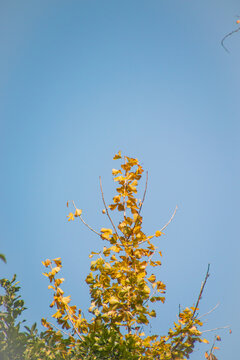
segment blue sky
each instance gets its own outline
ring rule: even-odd
[[[197,297],[208,263],[211,263],[211,274],[201,304],[201,312],[205,313],[219,303],[219,308],[208,316],[205,330],[230,324],[233,335],[224,330],[218,330],[223,340],[219,354],[220,359],[232,358],[238,353],[239,323],[239,256],[240,250],[238,229],[239,195],[239,139],[240,33],[226,40],[230,55],[219,45],[223,36],[237,27],[236,16],[240,10],[238,1],[176,1],[143,0],[121,1],[100,0],[82,1],[2,1],[0,15],[0,96],[1,204],[1,251],[7,256],[7,265],[0,263],[1,277],[10,277],[16,272],[22,286],[22,294],[28,308],[24,315],[30,323],[51,315],[48,305],[52,300],[41,262],[47,258],[63,257],[63,275],[66,279],[64,290],[72,295],[73,301],[86,311],[89,304],[88,289],[84,282],[90,264],[89,253],[102,247],[103,243],[79,223],[67,222],[66,200],[74,199],[88,222],[97,229],[109,225],[101,212],[102,208],[98,177],[102,176],[106,200],[110,202],[114,192],[111,170],[117,164],[111,159],[118,150],[129,156],[137,157],[149,174],[148,191],[143,211],[146,232],[151,233],[166,223],[177,204],[179,208],[176,217],[159,241],[159,246],[163,253],[163,264],[158,277],[167,284],[167,300],[165,306],[159,306],[157,319],[152,322],[152,331],[163,334],[175,319],[179,303],[183,306],[191,306]],[[205,347],[191,356],[193,360],[202,358]],[[214,334],[210,332],[207,336],[211,342]]]

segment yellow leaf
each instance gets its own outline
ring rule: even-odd
[[[210,342],[206,339],[202,339],[201,341],[204,343],[208,344]]]
[[[121,159],[121,151],[119,151],[118,154],[116,154],[113,158],[113,160]]]
[[[116,203],[120,202],[121,198],[121,197],[122,196],[118,195],[114,197],[113,198],[114,203]]]
[[[105,208],[104,210],[103,208],[102,213],[105,214],[106,212]]]
[[[74,216],[77,217],[77,216],[81,216],[82,212],[82,210],[80,209],[76,209]]]
[[[108,233],[103,233],[102,235],[101,233],[101,238],[104,240],[109,240],[110,238],[110,234]]]
[[[112,175],[114,176],[118,174],[122,173],[121,170],[113,169],[112,170]]]
[[[101,253],[99,252],[91,252],[91,255],[90,253],[89,258],[91,258],[95,255],[99,255]]]
[[[54,314],[51,316],[57,319],[62,317],[62,313],[58,310],[55,314]]]
[[[74,214],[70,212],[68,216],[66,217],[68,217],[68,221],[74,220]]]
[[[111,250],[117,253],[119,253],[121,249],[119,246],[113,246],[108,249]]]
[[[139,217],[140,217],[138,213],[134,213],[133,216],[133,220],[135,223],[138,218]]]
[[[112,231],[112,229],[102,228],[101,231],[102,233],[106,233],[110,234],[114,233]]]
[[[117,176],[119,177],[114,178],[114,181],[119,182],[124,182],[125,181],[125,177],[121,176]]]
[[[160,237],[162,234],[162,232],[160,231],[156,231],[155,233],[155,237]]]
[[[110,205],[109,206],[110,210],[114,211],[113,210],[117,207],[117,204],[112,204]]]
[[[116,297],[112,296],[109,298],[109,303],[112,305],[114,305],[120,302],[118,300]]]
[[[56,279],[55,282],[55,286],[57,286],[57,287],[61,284],[63,283],[64,279],[65,278],[59,278],[61,279]]]
[[[57,267],[54,267],[51,272],[52,275],[55,276],[55,274],[59,272],[61,269],[58,265]]]
[[[219,341],[221,341],[221,337],[218,335],[217,337],[216,335],[216,340]]]
[[[62,297],[62,300],[63,304],[67,305],[70,301],[70,299],[71,301],[70,296],[66,296],[68,297]]]
[[[124,206],[121,204],[119,204],[118,207],[118,211],[124,211]]]
[[[148,279],[151,283],[154,283],[156,279],[156,277],[153,273]]]
[[[55,261],[56,266],[59,266],[57,267],[61,266],[61,258],[60,257],[58,258],[53,259],[54,263]]]
[[[41,263],[46,267],[48,267],[51,263],[52,262],[48,259],[44,262]]]
[[[144,288],[145,289],[143,289],[145,293],[150,294],[151,290],[150,289],[146,284]]]

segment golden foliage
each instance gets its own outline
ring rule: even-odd
[[[100,233],[94,230],[106,244],[101,252],[92,252],[88,257],[96,259],[91,261],[90,272],[85,279],[90,289],[91,303],[89,310],[93,318],[89,321],[82,315],[82,311],[75,306],[70,306],[71,296],[64,296],[64,291],[59,287],[65,279],[56,277],[62,266],[60,257],[53,260],[48,259],[42,264],[50,271],[43,274],[48,277],[51,284],[49,288],[53,290],[53,301],[50,306],[58,308],[53,316],[62,328],[71,331],[72,346],[76,345],[75,335],[79,341],[93,332],[103,328],[113,329],[119,334],[121,341],[133,341],[140,359],[181,359],[188,358],[193,349],[196,342],[209,342],[202,338],[199,329],[202,325],[196,314],[196,307],[186,308],[179,313],[177,321],[165,337],[156,335],[146,336],[141,327],[147,325],[152,317],[156,317],[155,309],[150,308],[157,302],[164,303],[166,287],[164,283],[156,278],[158,272],[154,271],[162,265],[158,256],[162,257],[161,251],[157,251],[157,247],[153,242],[155,237],[160,237],[163,233],[158,230],[152,235],[148,236],[144,232],[142,227],[143,219],[141,215],[141,211],[144,198],[140,200],[135,197],[138,185],[144,170],[137,159],[121,155],[120,151],[112,158],[116,160],[124,160],[119,169],[113,169],[112,174],[117,185],[116,190],[117,194],[113,198],[113,202],[108,207],[113,211],[119,212],[121,217],[118,226],[115,226],[109,214],[106,205],[102,213],[109,217],[112,228],[101,228]],[[75,214],[70,212],[68,216],[68,222],[81,215],[82,210],[76,208]],[[51,326],[44,318],[42,322],[49,332],[53,331]],[[156,272],[149,274],[149,269]]]

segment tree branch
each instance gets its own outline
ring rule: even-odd
[[[102,187],[101,177],[99,176],[100,183],[100,187],[101,191],[102,199],[107,215],[113,227],[115,232],[119,239],[119,236],[115,226],[109,214],[108,209],[106,205],[105,198],[104,200],[104,195]]]
[[[219,305],[219,303],[217,303],[214,308],[211,309],[211,310],[204,314],[198,317],[198,319],[199,319],[209,314],[215,310]]]
[[[222,327],[219,327],[212,329],[201,331],[201,333],[203,333],[215,331],[221,329],[231,328],[230,327],[230,325]]]
[[[198,307],[199,303],[201,299],[204,288],[206,284],[207,280],[210,275],[209,273],[210,265],[209,263],[208,266],[204,281],[201,286],[200,292],[193,312],[192,318],[194,317]]]
[[[71,336],[71,334],[66,332],[62,329],[58,328],[56,325],[49,321],[48,322],[49,324],[54,327],[59,331],[69,337]]]
[[[225,47],[224,42],[226,39],[227,38],[229,37],[240,30],[240,27],[238,28],[235,30],[234,30],[226,35],[224,37],[221,42],[222,47],[226,50],[225,51],[229,53],[229,50]]]
[[[143,195],[143,199],[142,199],[138,214],[139,216],[142,209],[142,206],[144,202],[146,194],[148,182],[148,170],[146,173],[146,177],[145,190]]]
[[[170,219],[160,230],[161,233],[170,223],[173,219],[175,215],[178,208],[177,204],[175,208],[175,209]]]
[[[100,236],[102,235],[99,233],[86,223],[81,216],[81,214],[79,217],[81,221],[82,221],[85,226],[86,226],[93,232]],[[74,201],[72,199],[73,206],[74,205],[76,211],[77,207],[75,205]]]

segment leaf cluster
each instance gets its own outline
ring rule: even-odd
[[[173,360],[188,359],[197,343],[209,343],[202,336],[200,329],[203,325],[197,313],[199,304],[209,273],[209,267],[196,304],[179,311],[176,321],[165,335],[156,334],[150,335],[145,334],[151,319],[157,316],[156,304],[164,304],[165,300],[166,286],[162,280],[158,278],[160,267],[162,263],[162,254],[158,248],[159,238],[163,236],[163,231],[174,217],[176,210],[167,224],[150,235],[145,234],[143,227],[143,219],[141,212],[147,188],[147,175],[144,194],[141,199],[137,198],[139,182],[142,178],[143,168],[137,159],[124,156],[120,152],[114,156],[114,160],[121,160],[120,168],[112,170],[113,179],[116,184],[116,194],[108,206],[105,200],[101,180],[100,185],[104,208],[102,212],[109,221],[111,227],[104,227],[97,231],[85,222],[82,216],[82,210],[77,208],[73,202],[75,210],[68,215],[68,221],[80,219],[82,223],[99,236],[99,240],[104,243],[101,252],[92,251],[89,256],[91,260],[90,271],[85,280],[89,287],[91,302],[88,312],[89,316],[85,317],[83,311],[75,305],[71,305],[71,296],[64,293],[63,286],[64,278],[59,276],[62,266],[62,258],[48,259],[42,262],[46,270],[43,274],[49,279],[49,288],[53,293],[53,299],[49,307],[56,309],[52,317],[55,324],[43,318],[41,322],[46,331],[39,333],[35,323],[31,328],[26,326],[22,329],[22,322],[17,320],[25,309],[24,302],[18,294],[19,288],[15,275],[11,281],[4,279],[0,280],[0,284],[5,294],[0,296],[0,359],[7,360],[45,360],[49,359],[66,360]],[[216,359],[213,350],[217,347],[212,347],[209,353],[204,353],[207,359]],[[119,215],[119,223],[114,223],[111,215],[112,211]]]
[[[105,244],[101,252],[93,252],[89,255],[91,259],[90,271],[86,278],[86,282],[89,286],[91,304],[88,310],[92,317],[89,321],[75,305],[70,305],[70,296],[65,296],[63,291],[60,287],[64,279],[56,277],[62,266],[60,258],[43,262],[44,266],[50,270],[43,274],[48,277],[50,282],[49,288],[53,290],[53,301],[50,306],[56,306],[56,311],[53,315],[60,327],[67,332],[71,343],[69,348],[72,353],[78,348],[78,353],[93,359],[161,359],[165,360],[189,358],[197,342],[207,342],[201,338],[202,333],[199,329],[202,325],[196,314],[196,306],[184,309],[179,315],[177,321],[165,336],[156,335],[146,336],[144,330],[152,317],[156,317],[156,311],[153,305],[158,302],[164,303],[166,286],[157,276],[156,269],[160,268],[162,254],[155,243],[162,234],[162,228],[149,236],[145,234],[142,227],[143,219],[141,215],[141,211],[146,192],[146,188],[142,199],[136,198],[138,184],[143,174],[143,169],[137,159],[128,157],[122,157],[121,152],[114,156],[114,160],[122,160],[121,168],[112,170],[113,179],[117,186],[115,195],[111,204],[107,206],[105,200],[101,182],[100,183],[104,208],[103,212],[111,224],[109,228],[104,227],[97,231],[90,227],[82,218],[82,210],[78,209],[73,202],[75,213],[71,212],[68,216],[69,221],[79,218],[88,228],[96,233]],[[118,212],[120,216],[118,225],[114,223],[111,216],[112,211]],[[43,324],[51,334],[54,330],[53,326],[43,318]]]

